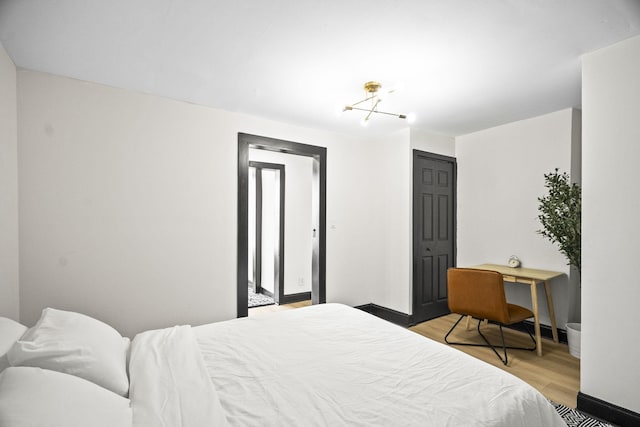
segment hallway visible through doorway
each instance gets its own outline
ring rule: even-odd
[[[250,289],[256,293],[273,297],[275,305],[311,300],[315,304],[326,302],[325,270],[326,228],[326,148],[240,133],[238,137],[238,230],[237,303],[238,317],[248,316],[248,304]],[[275,172],[275,185],[271,186],[276,197],[267,196],[269,190],[258,180],[269,181],[269,172]],[[264,166],[258,170],[260,162]]]
[[[250,309],[256,307],[266,306],[276,304],[273,298],[267,295],[260,293],[255,293],[250,283],[248,287],[248,308]]]

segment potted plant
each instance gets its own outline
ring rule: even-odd
[[[542,226],[537,232],[554,243],[558,245],[560,252],[568,259],[568,264],[576,268],[579,277],[581,273],[581,189],[579,185],[571,182],[568,173],[559,174],[557,167],[554,172],[544,175],[547,194],[543,197],[538,198],[539,206],[539,213],[538,218]],[[566,327],[570,353],[576,357],[580,358],[580,337],[581,327],[580,323],[567,323]]]

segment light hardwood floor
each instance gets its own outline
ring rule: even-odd
[[[507,366],[503,365],[490,348],[457,346],[453,347],[517,376],[537,389],[547,398],[572,408],[576,408],[576,400],[579,389],[580,361],[569,354],[567,344],[557,344],[549,339],[542,339],[542,357],[537,356],[536,351],[508,350],[509,361]],[[421,323],[409,329],[436,341],[444,343],[444,336],[460,316],[452,314]],[[450,337],[450,341],[476,342],[481,343],[476,329],[477,321],[472,321],[472,327],[467,332],[464,319]],[[526,333],[514,331],[504,328],[505,338],[507,345],[526,346],[531,345],[531,340]],[[482,331],[492,343],[500,343],[498,325],[491,325],[481,326]]]
[[[248,315],[249,317],[262,314],[280,311],[293,309],[311,305],[311,300],[303,301],[289,304],[279,305],[272,305],[256,307],[248,309]]]
[[[453,347],[517,376],[537,389],[547,398],[572,408],[576,408],[576,400],[579,389],[580,361],[569,354],[567,344],[557,344],[549,339],[543,339],[543,357],[537,356],[536,351],[508,350],[509,360],[508,366],[504,366],[490,348],[453,346]],[[445,316],[415,325],[409,329],[419,334],[444,344],[444,336],[459,316],[454,314]],[[477,321],[472,322],[472,328],[466,331],[464,319],[451,336],[451,340],[456,341],[481,342],[475,329]],[[297,303],[278,306],[266,306],[249,309],[249,316],[253,316],[283,310],[288,310],[310,305],[310,300]],[[528,346],[531,342],[530,338],[524,333],[514,331],[504,328],[507,345]],[[498,329],[497,325],[487,325],[482,327],[483,332],[493,344],[500,342]]]

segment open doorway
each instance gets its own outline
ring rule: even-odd
[[[249,249],[248,272],[248,308],[273,304],[279,304],[284,301],[284,267],[285,193],[286,184],[285,165],[281,164],[253,161],[249,161],[249,202],[248,241]]]
[[[311,299],[313,304],[324,303],[326,299],[326,284],[325,280],[326,270],[325,252],[326,248],[326,148],[252,135],[238,133],[238,199],[237,294],[237,309],[238,317],[245,317],[248,313],[248,286],[251,270],[249,236],[249,196],[250,178],[249,149],[256,149],[307,157],[312,160],[311,199],[312,211],[311,230],[308,230],[312,238],[312,246]]]

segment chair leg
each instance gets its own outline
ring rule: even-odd
[[[533,347],[531,348],[526,348],[524,349],[529,350],[531,351],[536,350],[537,346],[537,344],[536,340],[524,323],[523,324],[525,329],[531,339],[533,343]]]
[[[477,329],[479,334],[485,342],[493,351],[498,357],[504,365],[508,364],[507,348],[505,344],[504,336],[502,326],[502,324],[499,324],[499,328],[502,341],[502,346],[504,354],[504,358],[500,356],[500,355],[495,348],[484,335],[480,330],[481,320],[479,320]]]
[[[465,315],[462,315],[451,328],[445,336],[445,342],[450,345],[472,346],[479,347],[488,347],[492,349],[505,366],[508,364],[508,360],[507,349],[527,350],[532,351],[536,349],[536,343],[535,339],[526,327],[525,328],[533,343],[533,347],[523,347],[507,346],[504,337],[503,328],[503,324],[498,324],[500,332],[504,357],[502,357],[481,331],[480,327],[482,323],[482,319],[478,319],[477,331],[487,345],[481,344],[457,342],[448,341],[449,336],[458,325]]]
[[[459,319],[457,321],[448,332],[445,336],[445,338],[444,339],[447,344],[454,345],[458,343],[450,342],[449,343],[448,338],[451,333],[465,316],[466,315],[461,315]]]

